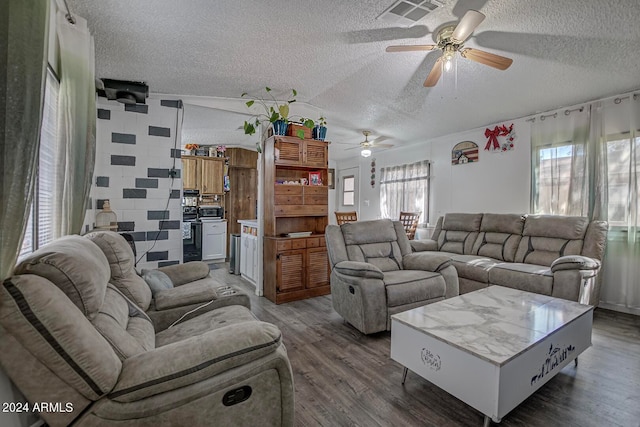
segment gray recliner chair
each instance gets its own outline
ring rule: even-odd
[[[230,305],[212,310],[163,330],[157,329],[145,312],[109,282],[111,274],[109,262],[100,248],[88,238],[68,235],[43,247],[22,261],[0,287],[0,365],[29,402],[62,402],[62,408],[39,413],[50,426],[117,426],[239,425],[293,425],[294,391],[291,368],[279,329],[274,325],[257,320],[246,306]]]
[[[459,293],[457,273],[449,258],[436,253],[429,252],[413,253],[401,221],[379,220],[348,223],[338,226],[329,224],[325,231],[327,246],[331,268],[331,290],[333,307],[344,319],[364,334],[368,334],[391,329],[390,315],[455,296]]]
[[[251,309],[249,296],[241,291],[216,280],[210,274],[210,268],[206,263],[198,261],[164,267],[144,272],[143,277],[138,276],[134,268],[134,254],[126,239],[118,233],[111,231],[94,231],[83,236],[95,243],[102,251],[108,260],[110,268],[110,277],[109,282],[139,307],[143,309],[153,322],[156,329],[161,330],[165,329],[174,322],[187,320],[205,312],[228,305],[242,305]],[[162,277],[169,287],[158,291],[153,294],[145,280],[160,281]]]

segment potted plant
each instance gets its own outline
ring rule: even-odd
[[[317,121],[316,125],[313,129],[313,139],[324,141],[326,136],[327,127],[326,126],[327,123],[325,118],[321,116]]]
[[[301,122],[302,126],[312,129],[314,124],[313,120],[301,118],[295,120],[289,117],[289,104],[296,102],[297,90],[291,89],[291,98],[281,105],[271,93],[271,88],[265,86],[265,91],[269,99],[265,99],[265,97],[255,97],[249,100],[245,104],[250,109],[256,102],[263,107],[264,113],[255,114],[250,120],[244,122],[243,129],[245,134],[249,135],[253,135],[261,124],[269,123],[273,128],[275,135],[286,135],[287,128],[290,121],[294,121]],[[295,132],[299,138],[304,138],[304,130],[300,129]],[[249,93],[243,93],[241,97],[247,97]]]

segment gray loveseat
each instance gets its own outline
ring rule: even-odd
[[[401,221],[384,220],[364,221],[327,226],[325,231],[326,241],[331,268],[330,282],[333,307],[344,319],[363,333],[368,334],[387,330],[391,327],[390,316],[396,313],[458,295],[458,279],[449,256],[436,253],[413,253]]]
[[[425,251],[443,254],[450,258],[458,273],[461,294],[492,285],[500,285],[571,300],[596,306],[599,299],[599,275],[607,234],[607,223],[603,221],[589,221],[586,217],[546,215],[448,213],[438,220],[431,240],[411,241],[413,250],[419,252]]]
[[[14,383],[30,402],[61,402],[62,408],[41,412],[42,418],[51,426],[80,425],[94,426],[261,425],[293,425],[294,392],[291,368],[279,329],[272,324],[261,322],[244,305],[229,305],[201,313],[170,328],[158,328],[147,314],[110,281],[113,273],[104,252],[90,239],[78,236],[67,236],[41,248],[22,261],[0,287],[0,364]]]

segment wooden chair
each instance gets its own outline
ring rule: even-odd
[[[406,233],[409,240],[414,240],[416,231],[418,225],[418,221],[421,214],[421,212],[400,212],[400,216],[399,219],[402,223],[404,227]]]
[[[335,213],[337,222],[337,225],[341,225],[345,223],[352,222],[356,222],[357,220],[357,211],[341,212],[336,211]]]

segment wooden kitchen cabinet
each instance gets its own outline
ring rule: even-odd
[[[188,190],[199,190],[199,186],[200,188],[197,172],[197,159],[194,157],[190,157],[182,156],[182,171],[183,189]]]
[[[327,185],[328,159],[328,142],[281,136],[272,136],[265,142],[264,193],[265,200],[263,269],[264,295],[276,304],[323,295],[330,294],[329,266],[324,234],[328,221],[328,189]],[[310,172],[319,173],[324,185],[302,185],[301,181],[308,180]],[[290,237],[288,233],[307,232],[310,236],[300,237]]]
[[[198,190],[201,194],[205,195],[209,194],[214,195],[219,195],[224,194],[224,173],[225,159],[223,158],[198,156],[182,156],[182,165],[183,189],[188,190]]]

